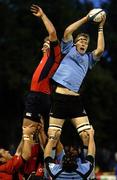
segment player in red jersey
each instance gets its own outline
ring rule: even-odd
[[[34,126],[37,126],[41,116],[45,119],[48,119],[49,113],[50,111],[51,99],[50,95],[52,91],[52,87],[51,78],[54,73],[59,65],[61,58],[61,51],[59,41],[58,42],[56,31],[53,25],[46,15],[40,7],[36,5],[32,5],[31,7],[31,11],[33,15],[41,19],[43,22],[45,26],[49,36],[44,39],[44,42],[42,50],[43,54],[43,56],[33,75],[32,79],[31,84],[30,90],[25,103],[25,110],[24,115],[23,126],[25,126],[32,123],[36,125]]]
[[[20,171],[20,169],[29,158],[31,154],[31,143],[30,139],[33,133],[34,133],[35,127],[33,125],[29,125],[29,126],[23,128],[23,134],[22,139],[20,143],[14,156],[11,156],[9,152],[4,149],[0,149],[0,180],[11,180],[15,179],[23,180],[23,177]]]

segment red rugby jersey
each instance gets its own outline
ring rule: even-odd
[[[52,89],[51,78],[53,74],[54,74],[60,63],[61,59],[61,52],[60,45],[58,41],[54,41],[56,42],[50,42],[50,48],[46,54],[44,55],[36,69],[33,75],[31,83],[31,87],[30,89],[31,91],[42,92],[46,94],[51,94]]]
[[[14,157],[7,162],[7,163],[0,165],[0,180],[12,180],[13,179],[13,175],[17,172],[18,172],[19,168],[23,165],[23,160],[21,156],[15,156],[17,155],[13,156]],[[20,180],[22,180],[22,178],[21,174],[18,174]]]
[[[40,163],[39,162],[36,172],[36,176],[43,177],[44,175],[44,166]]]
[[[30,156],[29,160],[27,160],[25,164],[23,169],[24,173],[24,174],[28,174],[29,175],[34,171],[36,171],[36,165],[37,159],[40,149],[40,148],[39,144],[34,144],[31,149],[31,158]]]

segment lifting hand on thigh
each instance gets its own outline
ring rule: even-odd
[[[62,128],[64,121],[63,119],[59,119],[51,117],[50,118],[49,123],[48,136],[49,138],[52,137],[54,138],[57,131],[59,131],[61,135]],[[59,136],[60,136],[60,135],[59,134]]]

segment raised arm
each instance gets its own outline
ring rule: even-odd
[[[97,47],[93,52],[94,57],[98,57],[97,58],[101,56],[104,51],[105,46],[104,37],[103,28],[106,18],[106,16],[104,15],[102,20],[100,24],[99,23],[98,33],[97,46]]]
[[[49,40],[52,41],[56,41],[57,39],[56,31],[54,26],[50,20],[48,18],[41,8],[37,5],[32,4],[34,5],[31,6],[31,10],[32,14],[42,19],[43,22],[48,32],[49,36]]]
[[[60,140],[57,142],[56,149],[56,156],[60,155],[63,151],[63,146]]]
[[[88,15],[84,17],[70,25],[65,29],[63,40],[66,42],[74,38],[73,37],[72,35],[74,31],[76,31],[79,27],[87,22],[88,22]]]

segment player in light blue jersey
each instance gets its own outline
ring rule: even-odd
[[[65,119],[70,119],[80,135],[82,138],[83,131],[90,128],[90,125],[89,120],[82,103],[80,98],[80,94],[79,91],[83,81],[87,73],[88,69],[92,69],[92,68],[100,58],[104,50],[105,45],[104,41],[104,37],[103,28],[105,21],[106,17],[104,14],[102,20],[99,24],[98,32],[97,45],[96,49],[94,49],[91,53],[87,53],[86,51],[88,47],[90,39],[89,40],[89,35],[84,33],[78,34],[74,42],[73,39],[73,32],[83,25],[89,21],[89,16],[87,15],[84,17],[72,24],[67,27],[64,33],[64,36],[61,44],[62,52],[65,55],[63,59],[53,77],[53,79],[57,84],[57,86],[53,95],[52,107],[51,110],[50,117],[48,134],[50,137],[55,135],[54,134],[58,129],[61,130]]]
[[[92,68],[100,58],[103,53],[105,45],[104,41],[104,37],[103,28],[105,21],[106,17],[107,16],[103,15],[102,20],[99,24],[98,31],[97,43],[97,47],[90,53],[86,53],[89,43],[90,39],[88,34],[82,33],[78,35],[77,36],[74,42],[73,38],[73,34],[76,30],[89,21],[89,16],[87,15],[79,20],[72,24],[67,27],[64,33],[64,36],[61,45],[62,52],[64,55],[64,57],[53,77],[53,80],[56,82],[57,86],[53,95],[52,105],[50,115],[48,134],[49,138],[54,137],[57,130],[62,130],[62,127],[65,119],[70,119],[73,124],[77,130],[81,138],[83,139],[83,134],[85,130],[90,129],[91,124],[90,126],[89,120],[81,100],[80,95],[80,88],[87,73],[88,69],[92,69]]]
[[[90,179],[90,175],[92,171],[93,167],[94,160],[95,154],[95,148],[94,135],[94,131],[92,126],[89,130],[86,130],[87,135],[89,136],[88,148],[88,152],[84,162],[83,163],[79,155],[79,148],[77,149],[76,150],[71,147],[68,148],[70,148],[68,152],[63,156],[62,161],[60,164],[55,163],[52,158],[51,154],[53,146],[54,145],[55,145],[58,140],[58,136],[60,132],[61,131],[56,132],[54,138],[49,138],[48,143],[46,147],[44,152],[45,164],[47,170],[52,179],[57,180],[70,180],[74,179],[79,180],[88,180]]]

